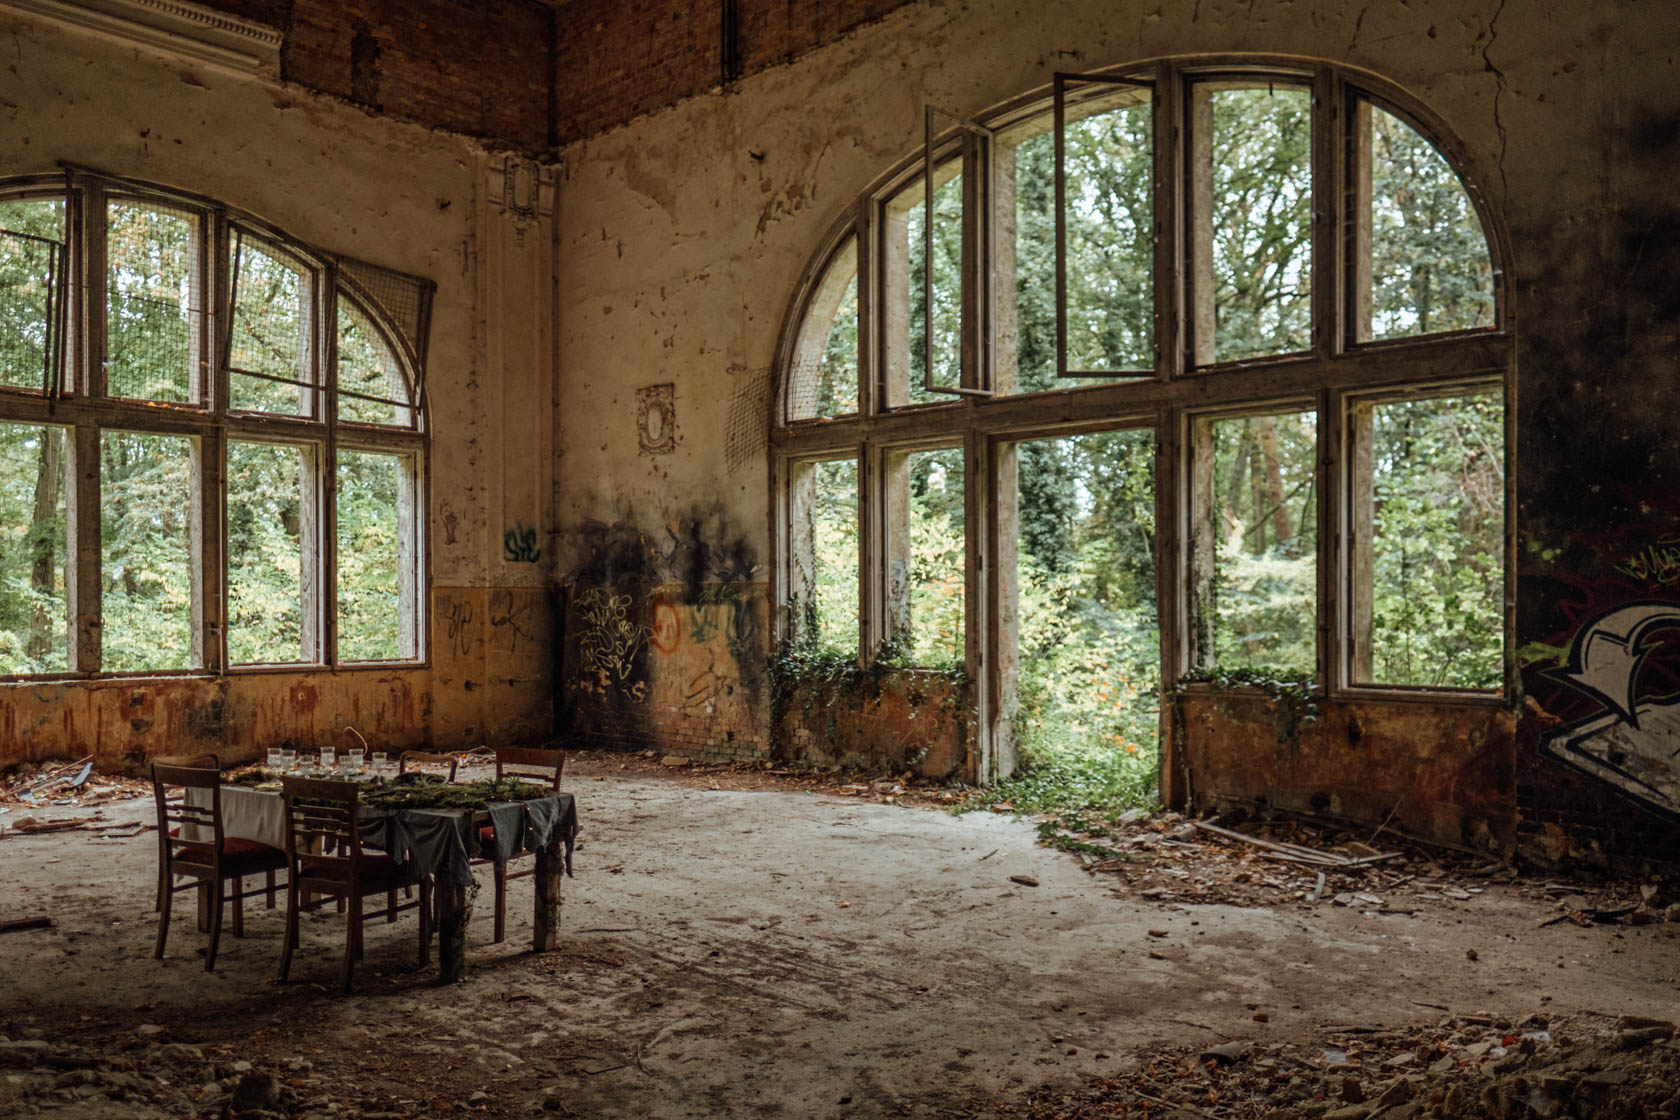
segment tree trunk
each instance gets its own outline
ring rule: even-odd
[[[54,533],[42,529],[43,525],[52,522],[58,510],[62,476],[62,437],[58,431],[46,428],[42,433],[37,469],[31,536],[32,559],[31,588],[38,597],[32,609],[27,653],[32,662],[40,662],[50,655],[54,642],[54,622],[41,599],[50,596],[54,588]]]
[[[1273,417],[1258,417],[1254,422],[1257,446],[1264,466],[1264,503],[1256,512],[1269,510],[1272,523],[1274,544],[1284,545],[1295,537],[1286,503],[1279,455],[1275,421]]]

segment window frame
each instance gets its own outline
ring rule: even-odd
[[[430,664],[428,502],[430,461],[423,359],[374,301],[338,274],[340,257],[302,242],[253,214],[178,189],[68,165],[60,174],[0,177],[0,199],[54,197],[65,200],[68,271],[63,282],[65,319],[56,384],[40,388],[0,385],[0,421],[63,427],[66,432],[68,670],[49,674],[0,674],[0,681],[91,680],[426,667]],[[102,664],[102,589],[100,445],[104,430],[187,437],[195,443],[190,518],[194,613],[192,667],[131,672],[108,671]],[[313,602],[300,602],[302,630],[314,633],[312,656],[298,661],[232,664],[228,646],[227,446],[230,441],[301,447],[314,468],[315,542],[303,548],[302,563],[312,564]],[[194,400],[176,403],[105,395],[106,300],[106,216],[111,198],[192,213],[198,223],[201,303]],[[384,661],[345,661],[336,651],[335,484],[338,447],[404,456],[413,489],[413,533],[401,546],[412,554],[402,588],[405,629],[412,628],[414,656]],[[302,267],[309,283],[312,319],[307,347],[314,402],[307,415],[231,408],[230,386],[233,309],[231,240],[236,230]],[[336,296],[354,287],[358,304],[398,363],[411,396],[408,424],[380,425],[340,421],[336,414]],[[417,293],[421,351],[436,285],[417,277],[403,277]]]
[[[1081,79],[1106,76],[1154,85],[1155,368],[1151,376],[1108,376],[1056,382],[1051,389],[918,404],[896,403],[891,378],[907,376],[906,355],[894,352],[893,318],[905,316],[888,284],[889,207],[897,194],[927,177],[926,141],[877,177],[830,226],[788,303],[773,369],[777,374],[767,477],[776,560],[770,577],[778,637],[787,631],[789,461],[856,454],[863,483],[861,663],[868,664],[887,635],[884,455],[901,447],[962,444],[966,447],[968,652],[965,667],[974,683],[982,778],[986,778],[991,725],[1005,691],[999,668],[1005,638],[992,620],[1004,618],[998,558],[1008,552],[1007,527],[998,525],[1000,443],[1020,432],[1046,434],[1151,423],[1157,431],[1157,565],[1164,682],[1182,681],[1192,668],[1195,615],[1191,599],[1192,425],[1198,415],[1262,412],[1277,402],[1311,402],[1318,415],[1318,648],[1314,689],[1325,698],[1470,707],[1507,706],[1514,693],[1515,470],[1515,329],[1509,235],[1481,184],[1498,183],[1491,168],[1472,158],[1445,122],[1398,85],[1369,72],[1330,62],[1249,53],[1134,61],[1077,75]],[[1347,653],[1351,561],[1344,551],[1349,525],[1345,400],[1377,393],[1426,393],[1467,382],[1503,390],[1506,446],[1502,690],[1495,691],[1379,686],[1352,682]],[[1189,120],[1196,82],[1243,79],[1284,81],[1308,88],[1312,98],[1311,346],[1306,351],[1197,365],[1191,327],[1193,206]],[[1353,111],[1361,98],[1392,113],[1431,143],[1458,176],[1478,217],[1492,272],[1494,315],[1492,326],[1359,343],[1353,332]],[[853,236],[858,244],[860,410],[853,416],[791,420],[786,409],[787,375],[813,286],[837,246]],[[985,239],[988,323],[996,325],[996,344],[983,359],[979,387],[994,388],[996,371],[1012,365],[1014,255],[1005,240],[1013,229],[1014,184],[996,149],[1055,126],[1054,82],[970,117],[988,130],[988,165],[1003,167],[987,185],[985,206],[965,216],[965,236]],[[944,159],[959,152],[958,129],[947,129],[934,143]],[[1065,322],[1065,295],[1055,310]]]

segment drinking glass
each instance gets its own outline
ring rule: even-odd
[[[351,773],[359,773],[363,770],[364,750],[360,748],[349,748],[344,752],[345,760],[345,766]]]
[[[320,750],[320,766],[323,771],[330,771],[334,768],[335,760],[335,752],[333,747],[322,747]]]
[[[284,752],[278,748],[271,748],[267,750],[266,760],[267,758],[266,767],[270,772],[275,772],[280,770],[284,764],[283,758]]]
[[[388,753],[384,751],[374,751],[372,754],[372,763],[373,771],[376,777],[382,777],[387,773],[388,767]]]
[[[285,749],[281,751],[281,764],[284,770],[288,772],[292,772],[296,769],[297,761],[297,751],[294,749]]]

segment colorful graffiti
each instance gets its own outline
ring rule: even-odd
[[[584,691],[615,692],[638,702],[645,697],[647,683],[636,678],[638,656],[651,636],[651,629],[631,619],[632,596],[601,588],[589,588],[580,592],[576,601],[579,635],[580,676],[575,685]]]
[[[1566,664],[1545,674],[1596,701],[1601,710],[1547,732],[1540,740],[1540,752],[1615,787],[1629,797],[1658,812],[1680,818],[1680,694],[1657,696],[1640,694],[1641,671],[1655,646],[1653,636],[1660,631],[1680,628],[1680,602],[1648,600],[1621,605],[1591,616],[1577,629],[1569,645]]]

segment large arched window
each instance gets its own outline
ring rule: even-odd
[[[1004,772],[1028,706],[1043,720],[1092,723],[1092,713],[1057,712],[1060,697],[1093,691],[1156,695],[1163,678],[1289,676],[1336,696],[1428,695],[1442,703],[1494,701],[1507,679],[1508,491],[1504,452],[1512,352],[1503,242],[1457,146],[1418,102],[1378,78],[1331,65],[1228,57],[1056,76],[1053,86],[971,121],[929,109],[924,150],[883,176],[831,231],[793,296],[784,330],[774,458],[780,522],[778,576],[787,639],[845,649],[867,662],[885,647],[914,665],[961,664],[980,686],[983,778]],[[1066,649],[1105,649],[1102,664],[1070,665]],[[1121,720],[1103,733],[1127,743],[1144,731]]]
[[[59,176],[0,182],[0,636],[0,676],[89,675],[418,661],[422,648],[423,364],[431,284],[308,248],[256,219],[206,199],[77,170]]]

